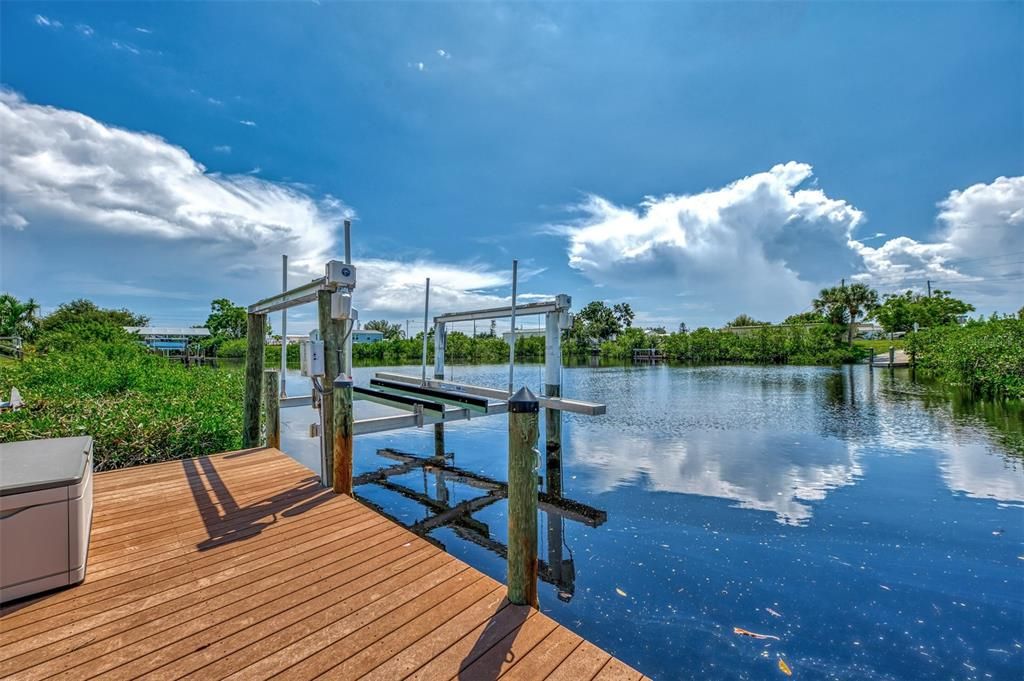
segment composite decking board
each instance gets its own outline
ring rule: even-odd
[[[641,675],[531,608],[507,604],[503,586],[354,500],[320,488],[317,476],[275,449],[257,449],[97,473],[94,478],[94,514],[87,580],[79,586],[0,607],[0,676],[18,679],[151,678],[315,678],[390,679],[507,678],[636,679]]]
[[[240,532],[261,533],[267,525],[260,523],[255,524],[249,521],[265,517],[253,514],[246,514],[247,517],[229,521],[214,521],[207,524],[200,522],[190,522],[180,531],[168,530],[155,536],[148,534],[132,539],[125,539],[116,545],[118,550],[111,550],[104,546],[95,554],[97,570],[105,570],[138,560],[134,554],[139,553],[133,547],[143,547],[155,542],[159,545],[144,558],[148,561],[169,557],[182,551],[194,553],[195,541],[198,537],[200,544],[214,532],[213,542],[229,537],[241,537]],[[310,509],[309,519],[316,519],[315,523],[328,523],[339,517],[332,509],[324,509],[323,513],[319,513],[314,509]],[[289,522],[289,518],[275,518],[273,522],[279,526],[316,527],[311,523]],[[191,547],[169,547],[164,543],[172,539],[184,544],[192,543]],[[207,549],[205,543],[201,550],[210,550],[233,542],[223,541]],[[350,509],[350,513],[354,514],[356,509]]]
[[[548,677],[548,681],[591,681],[610,659],[610,655],[584,639],[572,652]]]
[[[472,606],[457,614],[442,626],[435,628],[413,645],[408,646],[394,654],[386,661],[362,676],[362,681],[387,681],[406,677],[451,647],[455,642],[500,614],[509,604],[505,597],[504,589],[499,585],[495,590]]]
[[[255,524],[251,521],[264,519],[270,510],[274,523],[280,527],[304,525],[313,528],[313,523],[336,516],[336,509],[326,509],[310,508],[300,523],[288,517],[273,514],[273,509],[264,508],[243,511],[229,519],[206,519],[192,518],[181,522],[180,530],[169,528],[145,528],[136,533],[126,533],[101,544],[97,552],[97,556],[107,551],[110,544],[128,546],[134,541],[140,542],[149,541],[157,537],[178,537],[186,540],[199,536],[204,536],[208,539],[239,530],[248,525],[254,528],[266,527],[266,523]],[[289,501],[311,501],[307,496],[293,497]],[[210,549],[205,545],[199,549],[205,551]]]
[[[207,599],[197,603],[181,599],[161,605],[147,611],[130,614],[123,618],[64,639],[50,647],[50,651],[80,652],[80,662],[90,658],[91,651],[101,651],[137,642],[149,635],[160,634],[159,642],[163,645],[172,643],[178,635],[184,636],[188,633],[175,630],[169,634],[162,633],[178,624],[186,628],[194,625],[201,617],[210,613],[211,625],[238,612],[245,612],[257,607],[264,601],[281,596],[304,586],[311,572],[295,573],[289,571],[275,574],[239,585],[235,589],[216,595],[208,594]],[[387,552],[393,545],[393,537],[386,540],[387,546],[357,553],[354,560],[341,561],[344,567],[352,567],[362,561],[372,565],[381,552]],[[13,669],[7,669],[7,662],[23,667],[30,656],[25,655],[0,664],[0,673],[9,673]],[[136,656],[149,652],[146,645],[141,643],[130,650]],[[338,558],[348,559],[353,557],[339,554]],[[352,579],[360,575],[353,571]]]
[[[593,681],[639,681],[643,678],[640,673],[613,657],[612,656],[593,679]]]
[[[141,588],[149,589],[148,593],[154,593],[153,584],[166,589],[176,585],[176,581],[161,584],[155,582],[162,577],[190,577],[194,580],[217,574],[224,579],[239,573],[265,566],[265,563],[256,562],[266,554],[275,556],[273,563],[283,559],[276,557],[278,543],[270,543],[261,550],[241,553],[234,552],[226,559],[216,564],[192,566],[184,557],[173,563],[174,569],[161,572],[159,564],[152,569],[148,568],[143,578],[112,585],[136,591]],[[110,599],[115,592],[110,591],[110,584],[104,582],[94,590],[84,594],[82,598],[55,604],[44,612],[42,616],[48,616],[54,612],[68,611],[100,599]],[[317,548],[332,541],[332,536],[321,536],[308,540],[303,548]],[[33,619],[39,619],[35,614],[41,610],[42,603],[37,603],[37,608],[24,616]],[[24,623],[25,618],[11,615],[12,625]],[[370,526],[369,530],[377,530],[381,527],[387,527],[386,522]],[[300,563],[307,558],[305,553],[290,561]],[[360,540],[367,530],[359,530]],[[316,557],[318,550],[307,557]]]
[[[110,496],[94,494],[94,500],[103,503],[107,510],[94,514],[97,518],[107,520],[112,522],[116,519],[135,519],[139,510],[178,509],[177,502],[186,501],[198,494],[207,496],[209,506],[224,506],[224,501],[219,498],[220,484],[213,484],[204,479],[195,479],[187,488],[154,486],[149,491],[139,490],[134,494],[129,490]],[[316,476],[296,475],[283,466],[273,468],[250,472],[251,480],[234,482],[233,487],[235,497],[249,497],[273,490],[281,490],[283,482],[291,483],[285,489],[290,491],[292,487],[318,482]],[[145,498],[159,494],[159,502]],[[145,494],[141,500],[138,494]],[[232,502],[237,503],[237,499],[232,498]]]
[[[370,579],[351,585],[335,579],[319,588],[315,585],[287,592],[260,593],[251,600],[235,602],[227,607],[211,609],[201,616],[184,622],[179,626],[147,639],[128,653],[119,650],[98,660],[99,664],[87,666],[88,670],[110,672],[103,675],[105,679],[138,679],[151,671],[162,677],[172,676],[176,678],[197,670],[217,660],[242,642],[258,638],[256,631],[273,630],[275,624],[325,605],[322,597],[330,593],[350,593],[355,597],[376,585]],[[379,581],[391,576],[384,571],[390,567],[388,562],[374,559],[361,566],[365,571],[378,569],[381,574],[368,576]],[[417,551],[396,560],[395,555],[386,556],[389,561],[408,567],[404,560],[413,556],[422,557]],[[347,578],[350,582],[366,576],[356,573]],[[68,678],[79,676],[72,674]]]
[[[549,618],[541,616],[530,617],[519,629],[507,635],[482,654],[473,662],[451,675],[450,679],[463,678],[496,679],[511,669],[539,643],[547,637],[558,625]]]
[[[262,564],[251,564],[252,560],[267,555],[273,556],[275,562],[288,556],[280,551],[287,546],[289,538],[306,549],[322,545],[331,539],[330,535],[314,533],[285,537],[285,542],[268,542],[262,547],[253,547],[261,550],[257,552],[243,553],[232,552],[221,555],[204,556],[202,562],[190,562],[187,555],[179,555],[172,559],[142,566],[147,569],[154,568],[154,572],[147,572],[147,575],[159,574],[166,579],[183,573],[190,574],[196,579],[204,579],[219,574],[232,567],[240,565],[247,569],[258,569]],[[110,580],[132,574],[130,567],[128,572],[116,572],[110,575]],[[155,585],[162,591],[166,591],[171,586],[165,583]],[[147,595],[155,596],[159,591],[151,588]],[[331,524],[324,524],[322,529],[331,529]],[[75,617],[81,617],[82,611],[75,611]],[[387,527],[382,523],[377,523],[376,527]],[[109,599],[113,596],[111,592],[104,596]],[[352,525],[357,531],[364,528]],[[121,592],[127,591],[130,587],[125,587]]]
[[[525,621],[537,614],[537,611],[527,607],[509,604],[484,624],[479,626],[461,638],[411,673],[406,678],[412,681],[427,681],[437,678],[447,678],[451,669],[459,669],[469,665],[512,632],[522,627]]]
[[[235,487],[233,497],[225,500],[219,497],[222,491],[216,486],[206,486],[198,484],[186,490],[171,490],[156,489],[146,495],[159,495],[159,502],[139,503],[137,498],[130,502],[119,499],[108,499],[94,496],[94,501],[120,508],[104,513],[95,513],[96,518],[110,523],[110,532],[128,522],[137,521],[139,512],[167,511],[170,515],[181,515],[182,509],[181,502],[194,501],[196,497],[204,498],[203,511],[208,512],[215,509],[221,512],[237,511],[243,501],[250,502],[272,491],[282,489],[282,483],[288,483],[287,492],[283,495],[290,496],[299,490],[309,493],[319,481],[316,477],[290,476],[284,475],[286,468],[279,471],[269,470],[262,474],[267,477],[274,478],[274,482],[255,480],[249,485]],[[194,509],[185,506],[190,514]],[[263,499],[267,503],[274,500]]]
[[[267,580],[283,573],[279,578],[285,580],[303,573],[308,568],[306,555],[301,555],[299,565],[281,565],[281,561],[263,566],[256,564],[249,570],[240,570],[217,574],[177,588],[165,589],[157,593],[141,593],[141,598],[121,599],[110,599],[87,608],[75,608],[74,613],[79,615],[72,619],[50,617],[41,621],[29,629],[14,630],[12,634],[19,635],[22,639],[3,649],[5,659],[17,650],[43,645],[84,631],[91,640],[98,636],[97,627],[118,622],[124,618],[136,615],[143,609],[158,608],[145,614],[152,619],[162,613],[191,606],[194,601],[203,602],[222,593],[228,593],[256,581]],[[358,547],[367,551],[373,550],[372,541],[368,539]]]
[[[99,473],[94,477],[98,496],[112,499],[135,496],[139,493],[168,490],[185,496],[191,487],[217,484],[213,481],[199,476],[211,471],[215,475],[222,473],[232,476],[232,485],[237,489],[260,479],[260,474],[275,470],[288,472],[295,477],[316,477],[309,471],[296,470],[286,462],[271,459],[253,460],[231,466],[213,465],[203,463],[209,459],[183,459],[176,463],[176,471],[158,476],[140,475],[136,480],[128,482],[117,480],[112,477],[112,473]],[[107,508],[105,512],[121,512],[121,508]],[[186,477],[183,485],[182,477],[183,472]],[[264,477],[263,482],[273,482]]]
[[[211,562],[207,564],[191,563],[184,557],[136,570],[142,576],[128,581],[118,581],[118,578],[131,577],[134,572],[120,573],[100,582],[87,582],[74,591],[65,591],[60,594],[82,593],[80,597],[52,604],[38,601],[32,604],[38,607],[26,612],[8,616],[13,625],[21,625],[23,616],[32,620],[42,618],[37,615],[45,605],[51,612],[66,612],[97,600],[111,598],[110,590],[119,586],[122,595],[127,588],[134,592],[140,589],[151,589],[146,593],[154,593],[150,586],[159,580],[158,586],[163,586],[165,590],[177,584],[176,578],[190,581],[216,574],[226,579],[237,573],[262,566],[254,561],[266,554],[275,556],[281,543],[301,541],[298,547],[305,551],[294,560],[299,563],[318,555],[320,547],[332,541],[345,541],[337,536],[307,531],[304,535],[275,537],[275,541],[247,547],[247,551],[234,550],[227,554],[218,562]],[[388,527],[388,521],[371,524],[367,529],[359,530],[357,539],[362,539],[366,533],[379,532],[381,527]],[[94,588],[85,592],[90,586]]]
[[[405,617],[414,617],[421,612],[465,592],[482,579],[482,575],[468,569],[462,569],[436,584],[430,579],[425,590],[407,591],[399,598],[377,601],[349,617],[334,622],[238,674],[239,679],[262,679],[272,677],[285,679],[310,679],[326,673],[340,661],[346,661],[376,640],[402,625]]]
[[[580,636],[563,627],[557,627],[538,645],[533,653],[526,656],[506,674],[501,678],[519,681],[531,681],[538,678],[546,678],[575,650],[582,641]]]
[[[442,626],[465,610],[473,607],[481,601],[489,601],[502,587],[485,579],[479,579],[438,603],[431,600],[408,612],[414,612],[424,605],[428,608],[411,619],[406,619],[409,613],[398,611],[390,622],[376,628],[369,626],[362,633],[361,650],[343,658],[343,662],[333,659],[334,653],[346,650],[345,646],[338,644],[317,654],[328,663],[317,667],[338,681],[355,681],[407,648],[415,645],[434,628]],[[421,595],[417,600],[427,600]],[[385,635],[385,629],[391,630]]]
[[[194,655],[178,661],[173,667],[193,669],[192,678],[217,677],[260,660],[302,638],[319,623],[334,621],[425,577],[434,571],[453,570],[458,567],[451,558],[443,554],[436,554],[415,563],[411,562],[418,554],[407,559],[403,559],[388,568],[392,572],[383,576],[387,577],[373,584],[374,588],[356,588],[372,582],[377,576],[370,575],[360,578],[364,581],[348,590],[337,589],[330,593],[331,599],[318,602],[308,601],[288,612],[286,618],[265,620],[250,631],[243,631],[220,640],[203,651],[203,657]]]

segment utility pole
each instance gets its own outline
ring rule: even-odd
[[[931,288],[931,280],[926,280],[927,290],[928,297],[931,298],[932,297]]]

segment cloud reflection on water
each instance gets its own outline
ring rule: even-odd
[[[855,483],[863,473],[854,448],[836,438],[819,438],[807,433],[797,433],[697,431],[689,434],[684,440],[666,441],[655,436],[580,429],[573,434],[575,445],[569,454],[569,464],[575,470],[586,470],[592,492],[607,492],[624,485],[641,485],[650,491],[689,494],[733,500],[739,508],[773,512],[779,523],[801,526],[810,520],[813,508],[806,502],[823,500],[832,489]]]

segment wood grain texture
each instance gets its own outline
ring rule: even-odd
[[[86,582],[78,586],[4,605],[0,610],[0,677],[15,679],[256,679],[268,677],[362,679],[543,679],[642,678],[635,671],[530,607],[509,604],[503,586],[349,497],[324,488],[312,473],[274,448],[258,448],[95,475],[92,539]]]

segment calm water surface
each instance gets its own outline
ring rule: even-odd
[[[540,554],[549,568],[539,594],[542,610],[655,679],[782,679],[781,657],[800,679],[1020,679],[1024,677],[1024,445],[1021,406],[971,401],[915,382],[906,373],[870,372],[867,367],[657,367],[564,368],[564,394],[609,405],[605,417],[564,416],[562,495],[605,512],[608,519],[594,528],[574,517],[540,513]],[[410,526],[434,516],[434,509],[485,495],[485,490],[420,470],[389,478],[391,489],[373,483],[359,486],[356,493]],[[499,580],[504,580],[505,502],[487,505],[462,522],[429,531],[448,551]],[[502,415],[447,425],[446,442],[450,465],[502,480],[507,479],[507,421]],[[358,437],[355,445],[357,475],[399,463],[378,453],[385,448],[425,457],[433,454],[433,429],[427,428]],[[284,449],[314,470],[319,470],[318,442],[307,437],[312,410],[297,408],[284,411]],[[507,366],[454,367],[454,380],[498,387],[507,383]],[[521,366],[516,381],[539,391],[541,367]],[[357,416],[390,412],[377,404],[357,403]],[[308,382],[292,377],[289,394],[308,393]],[[760,640],[734,634],[734,627],[779,638]],[[356,369],[357,382],[367,384],[373,370]],[[418,367],[395,369],[418,376]]]

